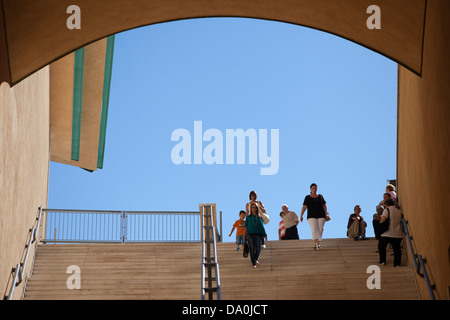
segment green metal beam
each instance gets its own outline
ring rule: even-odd
[[[84,61],[85,51],[84,47],[75,51],[74,76],[73,105],[72,132],[72,138],[71,159],[79,162],[80,148],[81,126],[82,105],[83,89],[84,67]]]
[[[114,35],[107,37],[107,46],[105,64],[105,71],[103,88],[102,107],[101,114],[100,133],[99,138],[98,159],[97,166],[100,170],[103,168],[104,154],[105,149],[106,133],[107,122],[109,103],[111,82],[113,61],[114,47],[115,36]]]

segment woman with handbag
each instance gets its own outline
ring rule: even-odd
[[[401,221],[402,217],[402,213],[399,209],[395,207],[395,203],[393,199],[389,199],[384,202],[386,208],[384,210],[380,220],[379,229],[381,234],[379,240],[378,244],[379,258],[379,263],[385,266],[386,262],[386,248],[389,243],[391,244],[394,252],[394,267],[400,267],[401,263],[401,242],[403,238]]]
[[[259,205],[256,203],[252,203],[250,207],[250,214],[246,218],[245,224],[247,232],[247,236],[252,267],[256,268],[259,263],[258,260],[261,252],[262,240],[264,237],[267,242],[267,236],[265,231],[264,224],[261,217]]]
[[[249,198],[250,200],[246,205],[246,216],[247,216],[252,213],[251,212],[250,206],[254,203],[258,205],[260,213],[262,219],[264,224],[268,224],[269,222],[269,215],[268,215],[264,206],[261,201],[257,200],[257,195],[255,191],[251,191],[249,194]],[[263,237],[262,244],[262,248],[266,248],[264,239]]]
[[[255,191],[251,191],[249,194],[249,200],[250,200],[246,205],[246,214],[247,216],[252,213],[251,212],[250,208],[251,204],[256,203],[257,203],[261,212],[265,212],[266,211],[261,201],[257,200],[257,195]]]
[[[303,214],[307,209],[307,220],[310,225],[312,233],[312,238],[314,242],[314,250],[318,250],[320,247],[320,241],[322,240],[322,236],[324,224],[326,220],[327,214],[327,209],[326,202],[321,194],[317,194],[317,184],[314,183],[310,185],[311,194],[305,197],[302,208],[301,212],[300,221],[303,222]]]

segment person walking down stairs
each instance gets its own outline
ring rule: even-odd
[[[244,248],[245,240],[245,235],[246,231],[245,224],[245,218],[246,214],[244,210],[241,210],[239,214],[239,220],[236,220],[230,233],[229,236],[230,238],[235,229],[236,229],[236,242],[237,248],[236,250],[240,251],[240,246]]]
[[[316,183],[312,183],[310,186],[311,193],[305,197],[302,208],[301,212],[300,221],[303,222],[303,214],[307,209],[307,219],[309,224],[311,228],[312,236],[314,243],[314,249],[317,250],[320,248],[320,241],[322,240],[322,236],[327,214],[327,207],[325,199],[322,195],[317,193],[318,188]]]
[[[263,236],[267,242],[267,236],[261,216],[260,211],[259,205],[256,203],[252,203],[250,209],[250,214],[246,218],[245,226],[247,229],[247,235],[252,266],[255,269],[260,262],[258,261],[261,251],[262,242]]]

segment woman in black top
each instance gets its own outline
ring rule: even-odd
[[[323,228],[325,222],[325,218],[327,210],[326,202],[321,194],[317,194],[317,185],[314,183],[310,185],[311,194],[306,196],[304,200],[303,205],[301,212],[300,221],[303,222],[303,215],[307,208],[308,211],[307,216],[308,223],[310,224],[312,233],[312,237],[314,241],[314,249],[318,250],[320,246],[320,242],[322,238]]]

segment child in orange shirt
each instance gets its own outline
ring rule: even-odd
[[[230,238],[235,229],[237,229],[236,234],[236,239],[237,249],[235,250],[239,251],[240,249],[240,244],[243,248],[245,241],[246,228],[245,225],[245,218],[246,214],[244,210],[241,210],[239,214],[240,219],[236,221],[233,225],[233,227],[229,235]]]

